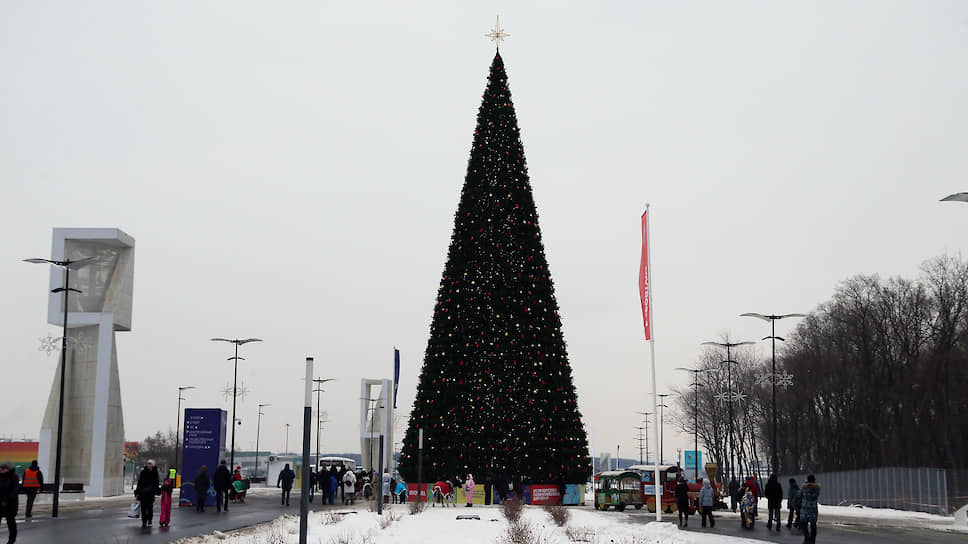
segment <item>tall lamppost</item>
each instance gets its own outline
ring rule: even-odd
[[[287,455],[288,453],[288,449],[289,431],[290,425],[291,424],[287,423],[285,424],[286,430],[286,444],[285,448]]]
[[[649,412],[635,412],[643,417],[642,423],[645,428],[645,439],[644,443],[645,447],[645,461],[649,461],[648,438],[648,417],[653,414]]]
[[[61,483],[62,446],[66,367],[67,334],[68,326],[68,296],[70,291],[81,293],[78,289],[71,288],[69,283],[70,271],[79,269],[94,262],[98,257],[88,257],[79,259],[51,260],[39,258],[30,258],[23,261],[35,264],[50,264],[62,268],[65,272],[64,285],[51,291],[53,293],[64,293],[63,308],[64,312],[59,394],[58,422],[55,455],[55,470],[51,517],[58,517],[59,509],[59,495]]]
[[[754,342],[746,341],[741,342],[705,342],[701,345],[719,346],[726,349],[727,353],[727,358],[725,362],[727,367],[727,397],[726,399],[728,408],[729,428],[729,437],[728,439],[730,452],[729,457],[729,466],[731,480],[734,476],[733,456],[735,452],[735,447],[733,442],[734,426],[734,421],[732,403],[734,399],[732,391],[731,374],[731,364],[736,363],[731,358],[731,349],[743,345],[754,345]]]
[[[233,421],[231,443],[230,466],[234,467],[235,435],[236,407],[238,394],[237,381],[237,365],[240,358],[238,355],[239,346],[252,342],[261,342],[262,340],[257,338],[239,339],[212,338],[211,341],[219,341],[231,343],[235,345],[235,355],[227,360],[233,360],[234,366],[233,389],[233,410],[232,417]]]
[[[176,427],[175,431],[176,433],[175,456],[175,462],[174,466],[178,472],[181,468],[179,461],[179,446],[180,430],[181,401],[186,400],[181,396],[182,392],[186,390],[195,389],[195,386],[182,386],[178,388],[178,411],[176,421]]]
[[[261,416],[263,415],[262,408],[267,406],[271,406],[271,404],[258,404],[257,429],[256,453],[255,460],[255,478],[258,478],[258,473],[259,465],[258,461],[259,453],[259,441],[261,422]]]
[[[317,384],[317,388],[315,390],[317,398],[317,415],[316,438],[316,465],[314,468],[314,472],[319,469],[320,449],[320,443],[321,425],[320,421],[321,417],[320,397],[320,393],[326,391],[321,388],[322,384],[330,381],[334,381],[334,379],[313,379],[313,383]]]
[[[740,316],[757,318],[771,323],[771,335],[763,338],[763,340],[771,340],[772,346],[772,369],[770,377],[770,381],[772,385],[772,467],[774,475],[779,472],[778,459],[777,424],[777,408],[776,393],[777,385],[776,362],[776,340],[785,341],[784,338],[775,335],[775,324],[777,320],[794,317],[806,317],[806,314],[796,313],[777,315],[767,315],[756,313],[745,313]]]
[[[694,383],[689,385],[695,385],[694,412],[694,448],[695,478],[698,482],[699,463],[698,454],[698,414],[699,374],[707,372],[715,372],[715,369],[693,369],[682,367],[677,367],[676,370],[686,371],[693,374]]]
[[[645,439],[643,432],[647,432],[647,426],[636,426],[632,428],[637,430],[636,440],[639,445],[640,461],[640,465],[644,465],[643,454],[643,443]]]
[[[664,403],[664,399],[674,395],[670,394],[659,394],[656,396],[660,399],[657,405],[659,409],[659,425],[660,437],[659,452],[657,466],[661,465],[663,463],[664,443],[664,408],[669,407]]]

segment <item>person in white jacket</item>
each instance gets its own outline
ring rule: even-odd
[[[713,515],[713,507],[715,498],[715,494],[708,480],[703,482],[703,486],[700,492],[699,501],[702,523],[701,521],[702,527],[706,527],[706,519],[709,518],[710,528],[715,528],[715,521]]]
[[[343,504],[353,503],[355,498],[355,487],[357,479],[352,470],[347,470],[342,478],[343,492]]]

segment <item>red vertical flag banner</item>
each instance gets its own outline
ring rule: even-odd
[[[651,340],[651,304],[649,278],[649,263],[648,240],[648,219],[647,221],[648,208],[641,216],[642,248],[639,281],[639,286],[643,317],[645,336],[645,340]]]

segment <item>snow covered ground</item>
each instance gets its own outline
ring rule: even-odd
[[[309,524],[309,544],[423,544],[442,540],[450,544],[487,544],[504,541],[509,526],[498,507],[450,508],[429,508],[416,515],[410,515],[406,505],[392,505],[385,510],[382,517],[367,510],[367,504],[361,503],[354,509],[340,509],[311,513]],[[529,506],[524,509],[523,519],[528,522],[544,544],[563,544],[575,542],[588,542],[594,544],[751,544],[760,541],[711,533],[679,531],[674,522],[641,524],[628,522],[628,516],[614,512],[602,513],[589,508],[568,508],[571,516],[565,527],[557,527],[541,507]],[[884,509],[821,505],[820,515],[822,522],[838,524],[875,524],[881,526],[918,527],[943,531],[968,532],[968,526],[962,526],[951,517]],[[226,534],[219,533],[180,540],[178,544],[298,544],[299,516],[287,515],[266,524]],[[480,520],[456,520],[458,515],[477,515]],[[718,518],[725,522],[736,515],[723,511]],[[764,501],[761,512],[765,513],[766,505]]]

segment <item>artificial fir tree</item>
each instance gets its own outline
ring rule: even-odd
[[[493,60],[478,119],[447,260],[438,293],[417,394],[401,451],[400,470],[404,480],[416,482],[418,428],[424,428],[424,482],[472,473],[502,475],[528,482],[585,482],[591,472],[586,433],[580,417],[553,286],[542,243],[521,140],[502,59],[498,51]]]

